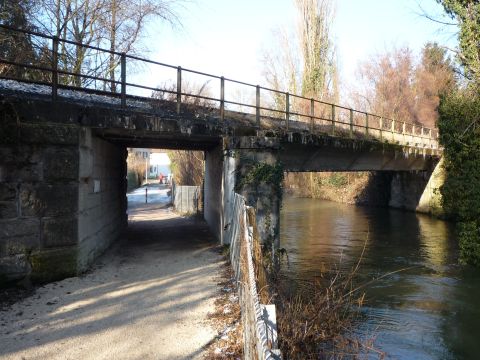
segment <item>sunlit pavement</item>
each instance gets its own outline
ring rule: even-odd
[[[161,184],[149,184],[136,189],[135,189],[127,194],[128,204],[129,214],[133,209],[137,210],[141,208],[142,209],[149,209],[161,207],[165,207],[171,203],[171,189],[169,185]]]

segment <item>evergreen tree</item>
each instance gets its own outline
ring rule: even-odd
[[[37,63],[37,59],[31,37],[27,34],[16,32],[2,28],[0,32],[0,58],[17,63],[22,63],[27,65]],[[23,30],[32,30],[33,28],[29,19],[29,10],[32,5],[32,0],[0,0],[0,24]],[[8,77],[21,78],[31,78],[35,72],[27,70],[25,68],[12,65],[0,64],[0,75]]]
[[[474,81],[478,86],[480,83],[480,2],[477,0],[437,0],[444,8],[448,15],[457,21],[460,29],[459,36],[459,46],[460,50],[457,54],[460,61],[465,68],[467,77]]]
[[[480,2],[476,0],[437,0],[451,17],[457,21],[459,26],[459,49],[456,55],[464,68],[466,76],[469,80],[468,87],[444,96],[441,101],[439,125],[440,133],[440,141],[444,148],[444,153],[446,176],[445,182],[441,189],[445,210],[457,220],[459,238],[462,260],[475,265],[480,266],[480,163],[480,48]]]

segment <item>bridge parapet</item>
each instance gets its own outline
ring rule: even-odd
[[[101,48],[78,43],[36,32],[16,29],[0,24],[0,32],[12,32],[26,36],[43,50],[49,45],[50,49],[49,65],[37,65],[34,59],[27,63],[21,63],[13,59],[1,58],[0,63],[7,69],[0,77],[25,82],[33,83],[37,86],[43,84],[41,91],[51,97],[53,102],[62,101],[83,94],[100,97],[112,107],[127,113],[140,110],[150,113],[157,111],[162,112],[168,111],[179,116],[192,113],[196,117],[213,117],[221,121],[246,119],[258,130],[281,129],[285,132],[298,131],[314,134],[326,134],[333,137],[353,138],[399,145],[417,149],[441,151],[438,142],[438,130],[424,127],[420,124],[393,119],[335,104],[294,94],[198,71],[188,69]],[[116,69],[108,69],[108,75],[97,75],[98,69],[90,62],[86,62],[76,70],[66,70],[58,53],[59,44],[83,48],[87,55],[95,55],[98,61],[113,56],[117,61]],[[138,66],[155,75],[139,83],[134,82],[135,77],[127,76],[127,72]],[[0,87],[2,93],[15,86],[10,82],[4,83]],[[80,96],[80,101],[85,101],[86,96]],[[196,85],[201,90],[193,90]]]

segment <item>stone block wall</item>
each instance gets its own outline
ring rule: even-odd
[[[19,280],[29,276],[32,280],[44,282],[76,274],[77,245],[78,179],[79,149],[78,151],[79,131],[77,125],[27,122],[22,123],[11,107],[2,108],[0,134],[0,283]]]
[[[126,163],[126,150],[94,136],[89,128],[79,126],[72,117],[52,113],[52,121],[44,115],[36,116],[34,112],[27,115],[19,113],[10,105],[2,102],[0,116],[0,286],[24,279],[40,282],[46,282],[75,275],[82,271],[119,236],[127,224],[125,187]]]

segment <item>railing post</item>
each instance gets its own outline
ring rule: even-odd
[[[177,69],[177,114],[180,114],[181,108],[181,99],[182,87],[181,85],[182,81],[181,70],[181,66],[178,66]]]
[[[290,96],[289,92],[286,92],[285,95],[286,95],[285,112],[286,127],[286,131],[290,130],[289,129],[290,108]]]
[[[383,141],[383,119],[381,116],[379,121],[380,133],[380,140]]]
[[[392,143],[396,142],[395,141],[395,134],[394,136],[395,128],[395,121],[396,120],[392,119],[391,128],[392,139]]]
[[[365,113],[366,117],[366,135],[368,138],[369,134],[369,118],[368,113]]]
[[[315,118],[314,120],[315,113],[314,105],[314,100],[315,99],[311,98],[310,103],[310,108],[311,126],[311,130],[312,134],[314,131]]]
[[[121,58],[121,106],[124,110],[126,107],[126,54],[122,51]]]
[[[336,116],[335,111],[335,106],[333,103],[331,106],[331,114],[332,128],[331,133],[333,137],[335,134],[335,120]]]
[[[58,92],[58,51],[59,39],[56,35],[52,39],[52,101],[56,103]]]
[[[350,138],[353,138],[353,109],[348,110],[350,111],[350,125],[349,123],[350,129]]]
[[[256,87],[256,121],[257,127],[260,127],[260,87],[258,84]]]
[[[416,146],[416,142],[415,138],[416,136],[415,126],[413,123],[412,128],[412,144],[415,144],[414,146]]]
[[[225,80],[223,76],[220,79],[221,83],[220,90],[220,117],[222,121],[224,120],[225,102]]]

